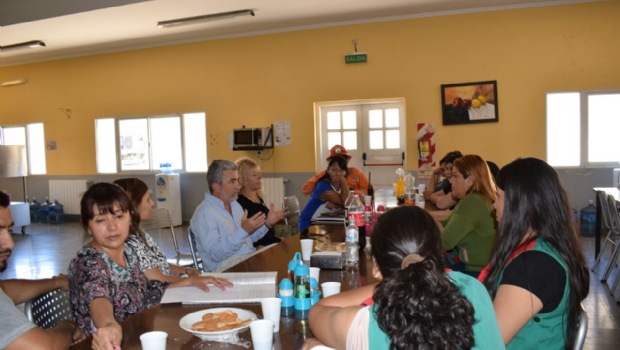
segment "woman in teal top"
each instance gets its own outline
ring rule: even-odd
[[[454,161],[452,176],[450,180],[452,185],[452,193],[454,197],[460,200],[449,217],[440,223],[445,226],[442,231],[443,249],[451,252],[448,261],[449,267],[465,272],[476,277],[479,273],[489,262],[495,240],[495,218],[492,207],[496,197],[495,184],[487,164],[482,158],[476,155],[466,155]]]
[[[319,342],[336,349],[371,349],[375,350],[400,349],[504,349],[503,343],[491,301],[482,284],[475,279],[459,272],[446,273],[443,261],[443,251],[438,227],[430,215],[422,209],[415,207],[400,207],[391,210],[381,216],[374,227],[371,242],[373,262],[373,274],[380,282],[375,285],[370,285],[338,294],[322,300],[311,308],[309,316],[310,327],[317,339],[306,342],[303,349],[309,349]]]
[[[541,160],[533,158],[515,160],[503,168],[498,177],[497,200],[494,204],[499,222],[497,244],[489,265],[480,275],[493,300],[501,332],[508,349],[558,349],[572,348],[575,338],[581,301],[589,294],[589,275],[566,194],[554,169]]]

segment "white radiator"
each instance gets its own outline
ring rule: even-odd
[[[82,196],[87,189],[88,181],[79,179],[81,180],[49,180],[49,197],[50,201],[58,200],[64,207],[64,214],[80,214],[80,201]]]
[[[262,181],[263,199],[265,203],[269,208],[272,203],[276,209],[282,208],[282,202],[285,195],[285,179],[280,177],[275,177],[273,178],[263,178]]]

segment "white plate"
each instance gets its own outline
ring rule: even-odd
[[[248,328],[250,324],[234,329],[221,331],[211,332],[197,331],[192,329],[193,324],[201,320],[203,315],[207,313],[215,313],[229,310],[237,314],[239,319],[243,320],[252,319],[257,319],[256,314],[248,310],[235,308],[225,307],[223,308],[213,308],[199,311],[185,315],[179,322],[180,327],[185,330],[204,340],[229,340],[235,337],[237,333]]]

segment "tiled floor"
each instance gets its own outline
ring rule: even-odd
[[[22,235],[18,233],[13,235],[16,245],[5,272],[0,275],[2,279],[18,278],[31,279],[48,277],[61,273],[66,273],[67,266],[83,243],[84,236],[82,228],[76,223],[66,223],[60,225],[34,224],[26,228],[26,234]],[[607,253],[605,259],[591,276],[590,295],[583,302],[589,316],[589,328],[584,349],[593,350],[613,350],[620,349],[620,307],[616,303],[616,299],[620,297],[620,287],[616,292],[616,298],[610,297],[609,290],[606,284],[600,282],[600,278],[607,263],[609,256]],[[173,243],[169,231],[163,230],[152,234],[153,237],[168,256],[175,256]],[[583,245],[587,260],[591,267],[594,261],[594,238],[583,238]],[[175,229],[181,252],[189,252],[185,231],[180,227]],[[615,268],[610,279],[611,284],[620,268]]]

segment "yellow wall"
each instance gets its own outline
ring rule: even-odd
[[[593,3],[457,15],[337,27],[197,43],[77,58],[43,63],[0,68],[0,80],[28,78],[28,84],[0,89],[0,126],[41,121],[45,123],[46,139],[57,141],[58,150],[47,152],[49,175],[95,174],[94,118],[199,111],[206,111],[209,140],[208,157],[236,159],[241,153],[228,150],[228,134],[235,126],[265,126],[275,121],[291,120],[292,146],[276,147],[275,156],[262,164],[263,172],[314,172],[313,102],[405,97],[409,154],[416,154],[414,139],[416,122],[434,122],[437,126],[436,136],[439,156],[454,148],[469,153],[477,153],[502,165],[519,156],[545,157],[545,93],[551,91],[620,88],[620,1]],[[442,127],[441,122],[440,84],[498,80],[499,123]],[[359,38],[358,50],[368,52],[368,64],[344,65],[343,54],[352,51],[352,38]],[[407,169],[416,169],[417,159],[409,156]],[[60,108],[70,108],[72,112],[70,119]]]

